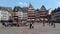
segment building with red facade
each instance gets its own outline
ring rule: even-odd
[[[35,10],[31,4],[29,4],[28,11],[28,21],[31,22],[35,20]]]
[[[47,20],[47,18],[48,12],[45,7],[43,4],[39,11],[40,15],[40,19],[43,20],[43,18],[46,22]]]
[[[23,11],[22,13],[21,7],[17,6],[15,8],[14,6],[13,15],[13,24],[18,25],[21,23],[22,23]]]

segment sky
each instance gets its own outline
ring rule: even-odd
[[[47,9],[51,8],[54,9],[60,7],[60,0],[0,0],[0,6],[9,7],[15,8],[13,7],[15,6],[28,7],[30,2],[34,8],[37,9],[37,8],[40,9],[43,4],[46,8]]]

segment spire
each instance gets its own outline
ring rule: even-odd
[[[33,8],[34,7],[30,4],[32,3],[29,3],[29,7]]]
[[[46,9],[44,5],[41,5],[43,6],[39,9],[42,10],[46,10]]]

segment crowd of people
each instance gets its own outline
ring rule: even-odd
[[[49,26],[53,26],[55,29],[55,23],[50,21],[51,20],[48,20],[48,24]],[[30,29],[34,28],[34,21],[33,21],[29,23],[29,27]],[[44,19],[43,18],[42,24],[43,22],[43,26],[45,26],[45,22],[46,23]],[[5,22],[2,22],[2,25],[6,26]],[[10,25],[12,26],[14,24],[10,23],[12,24],[8,24],[7,26]]]
[[[54,29],[55,27],[55,23],[54,22],[48,21],[48,25],[53,27]],[[31,22],[29,27],[30,29],[34,28],[34,24],[35,23]],[[43,20],[42,22],[43,24],[43,28],[45,25],[45,20]]]

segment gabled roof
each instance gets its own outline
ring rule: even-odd
[[[55,7],[54,11],[51,12],[53,13],[60,12],[60,7],[56,8]]]
[[[38,11],[39,11],[39,9],[35,10]]]
[[[39,12],[39,9],[36,9],[35,12]]]
[[[28,7],[22,7],[22,11],[24,12],[28,12]]]
[[[18,11],[22,11],[22,8],[18,6],[15,6],[13,10],[14,12]]]
[[[43,6],[39,9],[42,10],[46,10],[46,9],[44,5],[41,5]]]
[[[31,4],[30,2],[28,9],[29,10],[35,10]]]
[[[4,7],[0,6],[0,10],[12,11],[12,8],[10,7]]]
[[[30,7],[33,8],[32,4],[31,6],[31,2],[29,5],[29,9]]]
[[[60,7],[59,8],[58,6],[57,11],[60,11]]]

